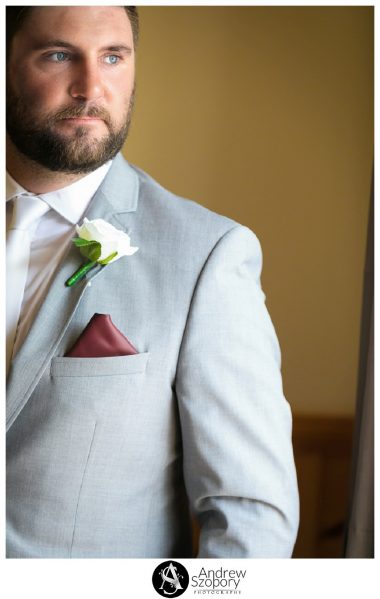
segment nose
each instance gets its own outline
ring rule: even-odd
[[[72,98],[87,101],[92,101],[97,100],[102,97],[104,92],[102,78],[97,61],[87,60],[83,59],[77,63],[74,73],[74,77],[69,90]]]

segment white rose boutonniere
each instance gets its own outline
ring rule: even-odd
[[[82,255],[89,261],[80,267],[66,282],[66,286],[72,286],[81,279],[97,264],[106,265],[124,256],[132,256],[139,248],[131,246],[130,237],[124,232],[116,228],[109,223],[101,219],[89,220],[85,217],[82,226],[76,226],[76,230],[79,237],[73,239],[73,243],[78,247]]]

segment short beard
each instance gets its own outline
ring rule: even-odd
[[[13,93],[8,84],[6,116],[6,126],[9,137],[18,151],[31,160],[52,171],[67,173],[81,173],[85,174],[93,171],[114,157],[121,149],[127,137],[131,120],[134,103],[135,90],[133,90],[122,126],[117,129],[113,126],[108,112],[100,107],[85,105],[65,108],[58,112],[40,116],[37,120],[34,116],[29,102]],[[98,139],[91,139],[86,143],[88,131],[87,126],[78,126],[70,139],[53,131],[53,126],[64,118],[75,117],[90,116],[103,119],[108,129],[109,133]]]

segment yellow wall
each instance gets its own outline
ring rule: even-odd
[[[131,132],[124,151],[128,160],[142,167],[166,187],[249,226],[259,236],[264,252],[263,287],[282,348],[284,389],[295,414],[352,414],[355,408],[362,285],[373,151],[373,9],[369,7],[140,7],[141,39],[138,52],[137,101]]]

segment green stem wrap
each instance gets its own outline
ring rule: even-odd
[[[96,261],[89,261],[89,262],[83,265],[66,281],[65,285],[69,287],[73,286],[76,283],[84,277],[97,263]]]

